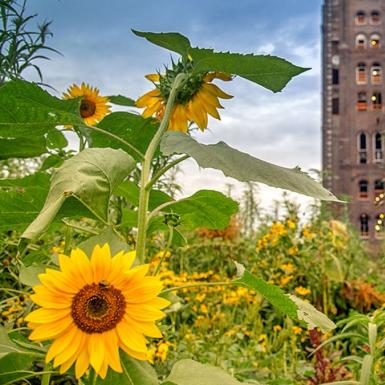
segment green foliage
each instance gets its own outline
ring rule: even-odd
[[[170,374],[162,385],[240,385],[241,383],[219,368],[209,365],[200,363],[189,359],[185,359],[178,362],[174,365]]]
[[[123,370],[123,374],[110,370],[109,370],[107,375],[105,379],[98,378],[95,385],[157,385],[159,384],[155,370],[145,361],[140,361],[132,358],[125,353],[121,352],[120,354],[121,358],[121,363]]]
[[[296,66],[281,58],[275,56],[247,54],[248,55],[226,52],[216,52],[212,49],[192,48],[188,39],[184,36],[178,33],[160,33],[133,31],[136,35],[145,38],[152,43],[180,54],[186,59],[188,55],[193,61],[194,70],[198,72],[219,71],[239,76],[256,83],[274,92],[281,91],[291,79],[293,77],[307,70],[307,69]]]
[[[60,168],[56,170],[51,180],[50,188],[44,205],[38,216],[28,227],[24,232],[22,237],[32,239],[40,236],[47,228],[57,214],[67,198],[73,197],[83,205],[94,215],[102,221],[108,221],[108,206],[110,197],[113,190],[129,173],[133,169],[135,164],[132,158],[127,154],[121,150],[106,149],[87,149],[70,159],[66,160]]]
[[[109,97],[108,95],[109,102],[110,102],[117,105],[131,107],[136,107],[135,100],[134,100],[128,97],[120,95],[110,95]]]
[[[207,168],[212,168],[221,170],[225,176],[229,176],[243,182],[247,182],[251,181],[263,183],[271,186],[285,189],[313,197],[319,199],[331,201],[337,201],[337,198],[297,167],[290,169],[275,165],[253,157],[248,154],[239,151],[222,142],[212,145],[207,145],[199,143],[188,135],[177,132],[169,132],[165,134],[161,143],[161,151],[168,156],[174,153],[183,154],[187,154],[194,158],[200,167]]]
[[[139,115],[127,112],[115,112],[106,116],[98,125],[98,127],[115,135],[123,139],[143,153],[147,150],[148,145],[160,125],[154,119],[145,119]],[[91,135],[93,147],[101,147],[122,148],[137,159],[137,154],[132,151],[130,147],[126,146],[119,141],[115,139],[102,134],[96,131],[92,131]]]

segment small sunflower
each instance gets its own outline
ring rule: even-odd
[[[54,367],[60,366],[60,372],[65,373],[75,362],[75,373],[77,378],[81,377],[91,365],[97,374],[104,378],[109,367],[118,372],[122,372],[119,354],[119,347],[135,359],[145,360],[148,356],[145,336],[161,338],[162,334],[154,322],[164,316],[163,310],[170,302],[158,296],[163,285],[158,277],[146,276],[150,265],[142,265],[131,268],[136,254],[120,252],[111,258],[110,247],[106,243],[103,247],[95,246],[90,259],[81,249],[72,250],[70,257],[63,254],[59,255],[60,271],[47,268],[45,273],[38,275],[42,285],[35,286],[31,299],[41,308],[29,314],[26,319],[33,330],[29,338],[35,341],[54,340],[47,353],[46,362],[53,360]]]
[[[108,98],[103,96],[99,96],[99,90],[96,88],[88,85],[83,82],[80,86],[74,84],[68,88],[67,93],[63,93],[63,99],[71,99],[75,98],[82,97],[80,108],[80,114],[86,124],[91,126],[101,121],[110,110],[108,103]]]
[[[172,131],[187,132],[190,123],[194,121],[203,132],[207,127],[208,123],[208,115],[220,120],[218,109],[223,108],[218,99],[230,99],[232,96],[224,92],[216,85],[211,82],[215,79],[219,79],[224,81],[228,81],[232,80],[232,76],[222,72],[209,72],[201,74],[195,74],[190,71],[187,81],[183,85],[176,98],[174,107],[171,114],[168,129]],[[173,70],[167,69],[165,75],[157,74],[151,74],[144,76],[149,80],[153,82],[156,88],[140,97],[136,103],[137,107],[145,109],[141,115],[146,118],[155,115],[159,120],[163,117],[166,105],[173,81],[178,73],[182,71],[188,72],[183,63],[174,64]]]

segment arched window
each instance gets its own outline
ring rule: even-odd
[[[374,141],[375,157],[375,162],[382,162],[383,158],[383,143],[382,136],[381,134],[377,132],[374,137]]]
[[[357,11],[355,18],[355,21],[356,25],[361,25],[366,24],[366,17],[365,12],[360,10],[361,11]]]
[[[369,235],[369,216],[366,214],[361,214],[360,219],[359,217],[360,229],[360,233],[361,237],[367,238]]]
[[[376,33],[374,34],[372,34],[370,38],[370,47],[374,49],[380,48],[380,35]]]
[[[371,80],[372,84],[381,84],[382,82],[382,71],[381,64],[377,62],[376,62],[372,64],[371,71]]]
[[[371,13],[370,19],[370,23],[376,25],[376,24],[380,24],[381,20],[380,16],[380,12],[376,10],[373,10]]]
[[[385,225],[385,217],[384,213],[381,213],[376,216],[375,233],[375,237],[378,238],[383,238],[385,234],[384,235]]]
[[[368,197],[368,181],[366,180],[360,180],[359,183],[359,198],[363,199],[367,199]]]
[[[365,49],[367,45],[367,39],[365,35],[363,34],[358,34],[356,37],[356,48],[361,49]]]
[[[367,80],[367,75],[366,64],[362,62],[359,62],[356,68],[356,80],[357,84],[366,84]]]
[[[366,92],[360,92],[358,93],[357,102],[357,110],[360,111],[366,111],[367,109],[367,96]]]
[[[382,94],[379,92],[374,92],[371,97],[372,105],[373,110],[381,110],[382,108]]]
[[[359,151],[359,163],[362,164],[366,164],[367,162],[367,141],[366,134],[364,133],[360,133],[358,142],[359,141],[358,145]]]

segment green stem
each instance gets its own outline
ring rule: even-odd
[[[159,213],[165,208],[174,205],[176,202],[177,201],[170,201],[162,204],[157,207],[152,211],[148,214],[147,218],[147,222],[149,221]],[[185,199],[182,199],[178,201],[179,202],[183,201]]]
[[[222,281],[224,282],[205,282],[193,284],[184,285],[182,286],[169,288],[162,291],[162,295],[164,293],[181,290],[184,289],[189,288],[209,286],[220,286],[237,285],[237,283],[235,282],[228,282]]]
[[[50,384],[51,372],[49,370],[50,368],[50,364],[46,364],[44,370],[45,373],[42,375],[41,380],[41,385],[48,385]]]
[[[138,215],[138,226],[136,248],[136,256],[139,262],[140,263],[144,263],[145,256],[146,242],[147,216],[149,197],[149,191],[146,187],[150,179],[151,173],[151,165],[154,154],[160,142],[163,133],[167,130],[169,121],[174,104],[175,99],[179,87],[186,77],[187,76],[183,73],[176,75],[166,106],[164,116],[157,131],[151,141],[148,147],[142,163],[140,189]]]
[[[155,183],[159,180],[161,176],[165,174],[168,170],[172,168],[181,162],[189,158],[191,156],[189,155],[183,155],[183,156],[171,162],[167,165],[158,171],[147,184],[146,187],[147,190],[150,190]]]
[[[69,254],[71,248],[72,234],[72,228],[68,226],[67,225],[65,233],[65,237],[64,242],[65,242],[64,247],[64,254],[68,255],[68,252]]]
[[[143,153],[130,143],[116,135],[112,133],[95,126],[83,126],[86,127],[92,130],[96,131],[102,134],[110,137],[122,143],[126,146],[138,156],[140,160],[144,160],[144,156]]]
[[[168,238],[167,243],[163,251],[162,257],[161,258],[156,268],[154,275],[156,276],[159,272],[162,264],[167,254],[172,242],[173,237],[173,233],[174,229],[173,226],[169,226],[169,234]]]

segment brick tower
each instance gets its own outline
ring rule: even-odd
[[[385,214],[385,205],[381,205],[385,186],[385,163],[384,142],[385,120],[383,100],[385,93],[385,0],[324,0],[323,11],[323,105],[322,142],[324,185],[336,195],[350,200],[348,207],[350,221],[356,227],[362,238],[368,240],[371,246],[378,245],[384,233]]]

